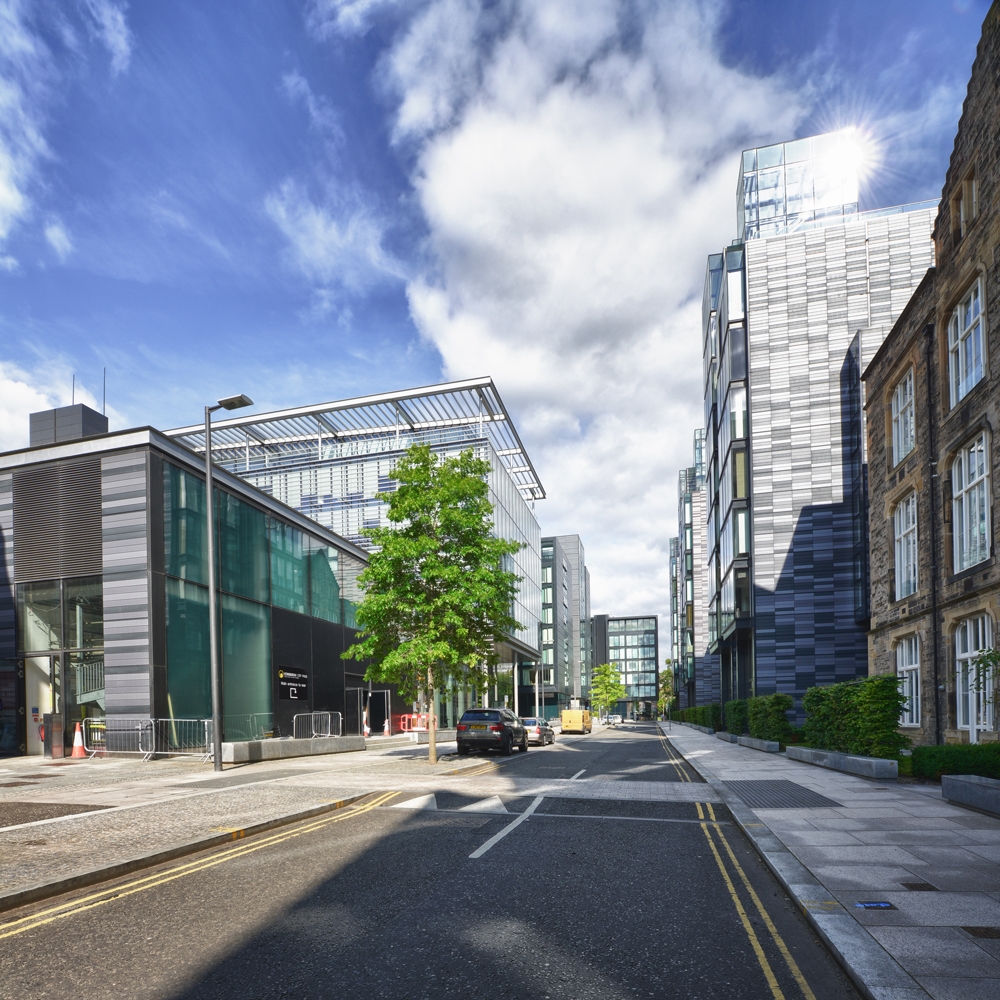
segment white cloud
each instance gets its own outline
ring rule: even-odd
[[[44,227],[44,236],[61,261],[65,261],[74,248],[69,235],[60,221],[52,220]]]
[[[320,296],[328,298],[338,289],[360,291],[388,277],[402,278],[401,267],[383,247],[384,227],[376,212],[364,204],[359,196],[330,197],[329,203],[315,203],[302,187],[288,179],[265,202],[266,212],[288,240],[290,264],[320,286]]]
[[[371,17],[380,10],[405,4],[407,0],[312,0],[307,10],[307,25],[319,37],[324,38],[335,34],[349,37],[362,34],[369,28]]]
[[[612,612],[668,611],[668,538],[676,532],[676,471],[691,464],[692,431],[702,423],[700,310],[705,258],[734,236],[738,152],[751,141],[792,136],[804,110],[796,90],[777,79],[759,79],[721,64],[714,41],[714,5],[645,5],[639,31],[628,41],[622,36],[622,6],[609,0],[537,1],[515,5],[508,21],[497,27],[492,6],[457,0],[436,0],[428,5],[388,55],[384,72],[398,89],[397,139],[417,145],[416,187],[438,269],[408,285],[412,316],[425,337],[440,349],[448,378],[491,374],[513,412],[549,496],[536,510],[544,532],[581,533],[592,570],[595,609]]]
[[[125,15],[128,5],[124,3],[120,5],[108,0],[85,0],[85,7],[93,20],[93,29],[107,49],[111,59],[112,74],[117,75],[127,70],[130,60],[132,48],[132,34],[127,25]]]

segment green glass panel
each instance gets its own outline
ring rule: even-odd
[[[58,580],[17,584],[17,626],[18,650],[28,652],[62,648],[60,584]]]
[[[314,617],[337,623],[341,622],[342,613],[338,578],[339,566],[339,553],[336,548],[322,545],[310,538],[309,562],[310,566],[310,614]]]
[[[364,568],[364,564],[361,560],[346,553],[341,553],[339,558],[341,592],[343,599],[343,623],[352,628],[357,628],[355,613],[356,609],[362,598],[362,593],[357,578]]]
[[[203,480],[169,463],[164,464],[164,530],[165,570],[168,575],[204,584],[208,583],[207,562],[205,487]]]
[[[179,719],[202,719],[211,717],[211,693],[208,592],[207,588],[167,577],[166,584],[167,688],[167,705],[169,717]]]
[[[304,614],[307,610],[308,569],[307,538],[304,532],[271,516],[269,520],[271,544],[271,598],[274,605]]]
[[[264,512],[221,490],[216,490],[216,508],[219,561],[219,587],[223,591],[263,602],[269,602],[268,569],[267,519]]]
[[[64,624],[66,647],[70,649],[101,649],[104,644],[103,613],[103,597],[102,578],[99,576],[69,579],[64,582],[65,613]]]
[[[225,594],[221,597],[221,624],[223,671],[224,722],[223,729],[226,740],[257,740],[272,729],[272,714],[270,608]]]

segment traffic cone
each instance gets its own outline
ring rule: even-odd
[[[75,759],[86,759],[86,754],[82,738],[81,723],[77,722],[75,728],[75,732],[72,752],[71,757]]]

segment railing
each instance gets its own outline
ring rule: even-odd
[[[210,759],[212,754],[210,720],[184,719],[154,719],[110,716],[102,719],[85,718],[82,729],[84,749],[90,757],[114,754],[141,755],[144,761],[158,755],[190,755]]]
[[[293,738],[298,739],[307,739],[342,735],[342,718],[339,712],[314,712],[295,715],[293,719]]]
[[[224,739],[229,742],[256,741],[272,737],[274,733],[273,713],[252,713],[240,715],[225,715],[223,722]]]
[[[74,665],[77,697],[102,690],[105,686],[105,670],[103,661],[92,661]]]

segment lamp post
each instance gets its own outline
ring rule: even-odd
[[[206,514],[208,559],[209,622],[211,692],[212,700],[212,730],[214,771],[222,771],[222,685],[219,666],[218,647],[218,615],[217,610],[213,486],[213,471],[211,433],[211,414],[218,409],[232,410],[251,405],[253,401],[245,393],[218,400],[217,405],[205,407]]]

